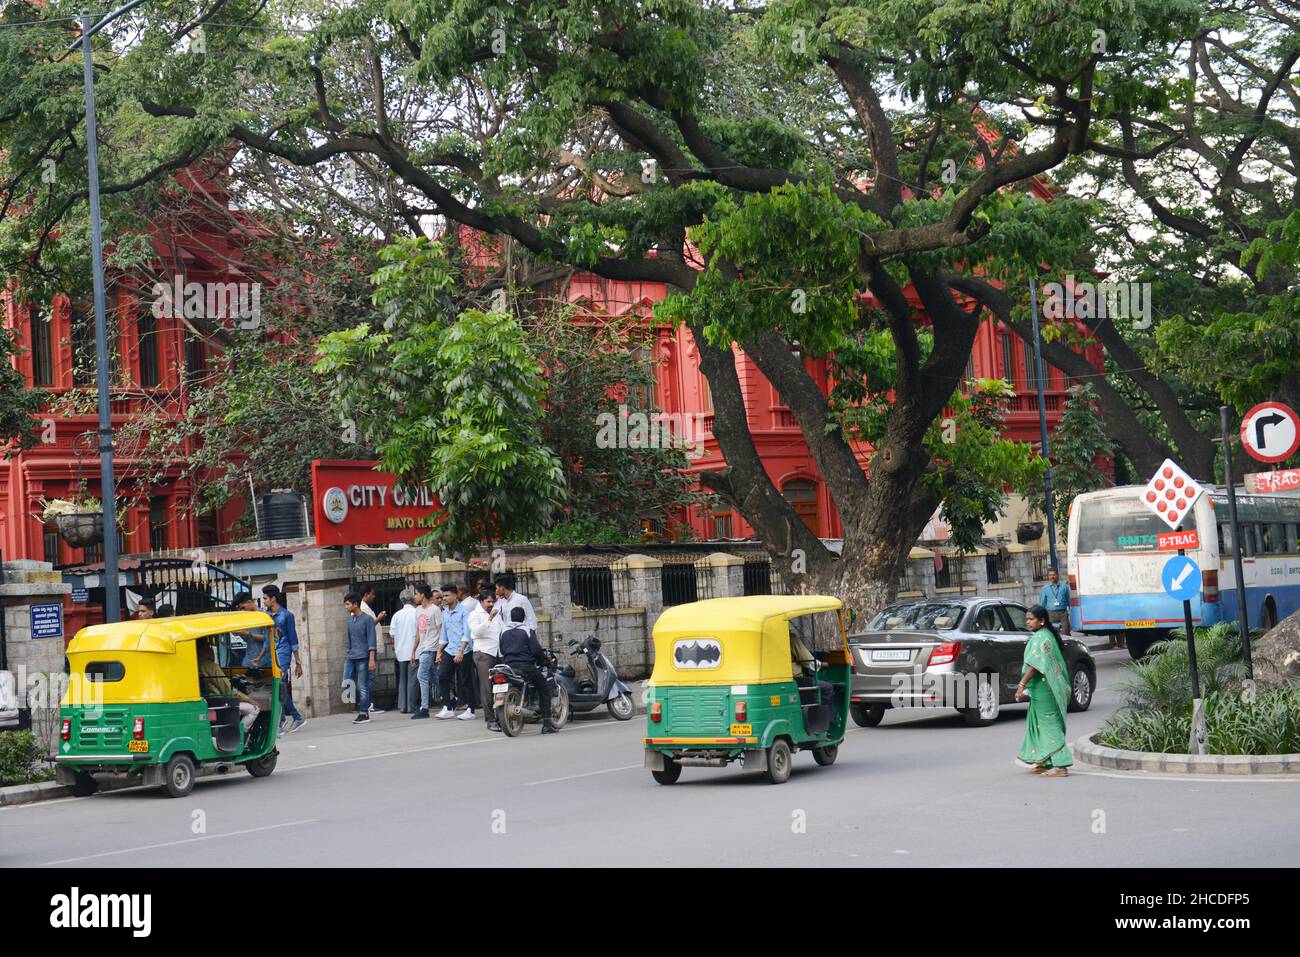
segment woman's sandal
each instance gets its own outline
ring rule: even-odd
[[[1040,776],[1047,777],[1064,777],[1068,776],[1068,771],[1064,768],[1050,768],[1042,771]]]

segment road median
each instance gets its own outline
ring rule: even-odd
[[[1241,776],[1272,774],[1300,774],[1300,754],[1262,755],[1200,755],[1142,752],[1107,747],[1098,742],[1099,733],[1079,738],[1073,745],[1074,756],[1080,763],[1109,770]]]

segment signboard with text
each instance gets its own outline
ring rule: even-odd
[[[402,483],[393,473],[376,470],[377,462],[352,460],[314,460],[312,464],[313,506],[317,544],[321,546],[404,543],[412,543],[440,521],[441,509],[437,498],[427,486]]]
[[[1271,472],[1248,473],[1243,476],[1243,484],[1247,493],[1257,494],[1292,491],[1300,490],[1300,469],[1283,469]]]
[[[1196,530],[1162,533],[1157,536],[1157,548],[1161,551],[1199,548],[1199,537]]]
[[[63,624],[63,607],[61,603],[44,603],[30,605],[30,633],[32,639],[62,638],[64,633]]]

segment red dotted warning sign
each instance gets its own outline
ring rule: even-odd
[[[1180,522],[1186,519],[1204,490],[1196,481],[1171,460],[1167,459],[1156,472],[1141,494],[1140,500],[1173,529],[1177,529]]]

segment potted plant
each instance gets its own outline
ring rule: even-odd
[[[42,500],[43,516],[46,523],[54,525],[65,542],[74,547],[83,547],[103,542],[103,505],[96,499],[87,497],[75,500],[62,499]]]

